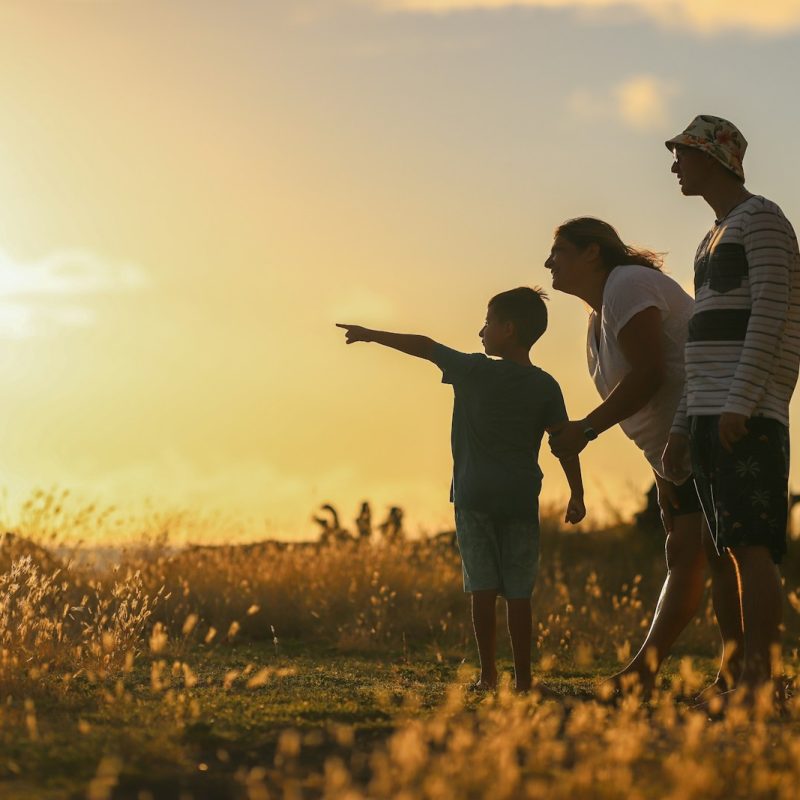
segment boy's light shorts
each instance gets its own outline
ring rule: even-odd
[[[507,599],[528,599],[533,590],[538,569],[539,545],[539,529],[538,520],[522,520],[505,518],[474,510],[455,508],[457,539],[462,560],[464,591],[469,592],[494,589]]]

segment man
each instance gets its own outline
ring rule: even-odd
[[[695,259],[695,310],[690,320],[686,348],[686,386],[663,457],[666,474],[676,471],[689,446],[697,490],[714,547],[710,552],[715,610],[720,621],[739,618],[742,633],[740,658],[734,675],[719,674],[716,688],[742,687],[749,696],[772,677],[773,660],[779,655],[782,596],[778,567],[786,550],[789,455],[788,405],[797,380],[800,357],[800,254],[794,230],[776,204],[745,189],[742,160],[748,143],[732,122],[704,114],[665,144],[674,154],[673,170],[685,196],[701,196],[715,212],[716,222],[700,244]]]

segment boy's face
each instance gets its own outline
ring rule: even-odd
[[[487,309],[485,322],[479,333],[483,344],[486,355],[503,356],[509,345],[515,343],[514,323],[498,319],[491,305]]]

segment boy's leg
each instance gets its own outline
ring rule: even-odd
[[[638,653],[626,668],[609,680],[619,683],[626,675],[635,676],[643,693],[648,694],[652,690],[659,667],[677,638],[696,613],[703,595],[706,561],[701,538],[701,524],[702,514],[700,512],[675,516],[673,531],[667,535],[665,547],[667,573],[647,636]]]
[[[513,653],[515,672],[515,690],[528,691],[531,687],[532,614],[531,597],[538,571],[539,545],[539,530],[538,519],[510,519],[498,522],[501,556],[501,574],[507,606],[507,624]]]
[[[459,507],[455,509],[457,538],[462,560],[464,589],[471,597],[472,622],[480,659],[481,672],[478,687],[493,688],[497,683],[496,661],[496,599],[501,583],[499,571],[499,553],[494,522],[489,514]]]
[[[782,620],[782,593],[780,575],[768,549],[760,546],[742,546],[731,549],[731,555],[738,569],[740,584],[744,634],[744,663],[739,684],[753,691],[772,678],[772,655],[775,648],[780,649],[780,627]]]
[[[515,673],[515,690],[520,691],[528,691],[531,687],[531,656],[532,634],[532,614],[530,597],[522,599],[507,599],[507,622],[513,654]]]
[[[496,604],[497,590],[482,590],[471,592],[471,601],[473,626],[479,654],[481,671],[479,681],[479,686],[492,689],[496,687],[497,681],[496,658]]]

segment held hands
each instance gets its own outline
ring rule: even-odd
[[[371,336],[372,332],[370,329],[357,325],[336,323],[336,327],[344,329],[346,333],[346,344],[351,344],[355,342],[368,342],[372,341]]]
[[[583,497],[584,496],[572,494],[568,504],[564,521],[573,524],[573,525],[578,523],[586,516],[586,510]]]
[[[720,442],[725,450],[729,452],[733,452],[733,445],[748,435],[748,430],[747,423],[749,418],[744,415],[728,412],[720,414],[719,427],[719,436]]]
[[[560,459],[564,459],[577,456],[587,445],[588,441],[583,431],[585,426],[583,421],[568,421],[548,428],[549,438],[549,444],[552,454]]]

